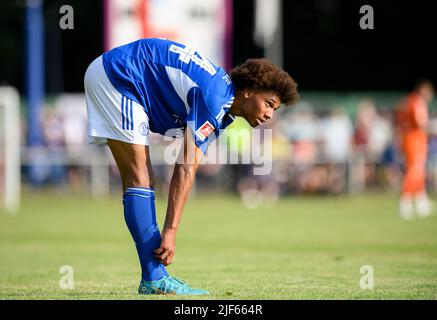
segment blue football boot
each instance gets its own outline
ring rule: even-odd
[[[138,294],[147,294],[170,295],[207,295],[209,291],[198,289],[194,289],[189,286],[183,281],[176,278],[170,276],[166,276],[159,280],[149,281],[141,280],[138,290]]]

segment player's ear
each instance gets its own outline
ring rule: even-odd
[[[252,90],[248,89],[244,89],[243,93],[245,98],[247,99],[248,98],[251,96],[252,96],[253,93]]]

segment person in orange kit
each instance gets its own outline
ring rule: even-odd
[[[428,105],[432,100],[434,93],[433,85],[428,81],[421,81],[416,85],[415,89],[406,99],[397,110],[398,134],[401,141],[401,149],[404,156],[406,169],[403,181],[402,189],[399,206],[399,212],[402,218],[410,220],[413,216],[415,206],[418,217],[425,217],[431,214],[431,204],[427,195],[426,188],[426,170],[427,148]]]

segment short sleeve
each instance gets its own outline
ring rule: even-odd
[[[193,133],[193,138],[195,143],[202,151],[205,154],[209,144],[217,138],[219,133],[217,120],[213,110],[214,106],[208,106],[200,88],[198,87],[193,87],[188,94],[188,103],[191,107],[186,119],[187,126],[190,127]]]

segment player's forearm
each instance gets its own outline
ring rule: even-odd
[[[164,230],[177,230],[179,226],[180,220],[182,216],[185,204],[187,200],[193,184],[197,167],[197,164],[176,164],[174,170],[170,185],[167,211],[164,226]]]

